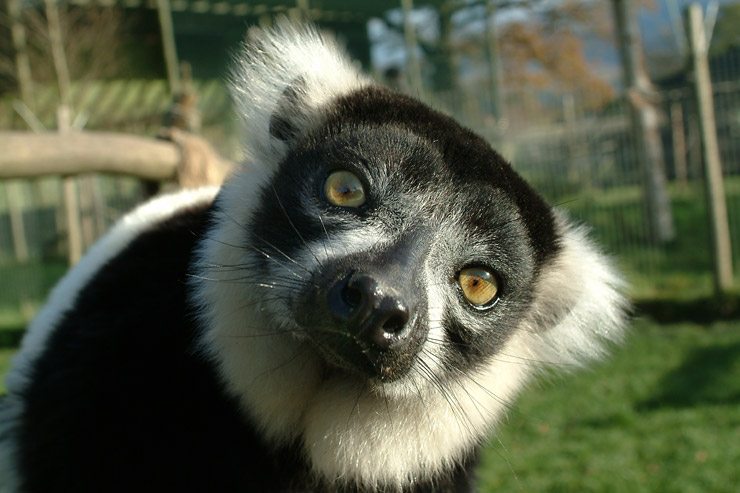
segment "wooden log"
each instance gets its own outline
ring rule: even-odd
[[[73,132],[63,135],[52,133],[33,134],[22,132],[0,132],[0,179],[40,177],[50,175],[61,175],[66,176],[87,173],[104,173],[130,175],[150,180],[162,181],[175,179],[181,159],[181,152],[177,145],[168,141],[113,133]]]

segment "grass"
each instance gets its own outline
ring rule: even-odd
[[[719,322],[708,325],[683,324],[661,325],[643,321],[637,323],[625,346],[616,350],[612,359],[590,371],[536,385],[525,393],[484,454],[480,471],[483,492],[506,491],[570,492],[579,491],[619,492],[735,492],[740,481],[740,321]]]
[[[4,347],[0,349],[0,395],[6,394],[5,381],[5,377],[11,366],[11,362],[16,350],[15,348],[10,348]]]
[[[46,262],[32,262],[25,264],[0,263],[0,396],[5,392],[5,375],[10,368],[11,360],[20,342],[26,326],[38,309],[50,290],[66,271],[67,267],[65,262],[59,260]]]

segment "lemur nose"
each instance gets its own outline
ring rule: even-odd
[[[409,330],[407,324],[410,318],[410,311],[408,305],[393,291],[383,287],[376,279],[367,274],[353,273],[337,282],[329,291],[329,308],[333,315],[343,321],[347,322],[356,330],[359,337],[379,349],[384,350],[403,341],[408,334]]]

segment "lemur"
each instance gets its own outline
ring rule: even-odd
[[[221,187],[184,191],[152,200],[126,216],[63,278],[27,331],[9,377],[0,420],[0,482],[7,492],[97,492],[474,491],[478,451],[524,386],[545,366],[576,366],[600,356],[623,333],[625,304],[619,276],[579,226],[546,203],[482,137],[415,99],[381,87],[359,71],[331,38],[311,28],[283,22],[245,45],[233,75],[233,95],[243,120],[247,162]]]

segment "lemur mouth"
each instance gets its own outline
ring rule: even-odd
[[[380,350],[354,335],[360,331],[356,327],[339,330],[335,327],[314,328],[308,331],[308,339],[324,361],[328,372],[347,374],[376,383],[388,383],[402,378],[409,373],[417,356],[418,350]],[[416,325],[415,317],[410,323]]]

